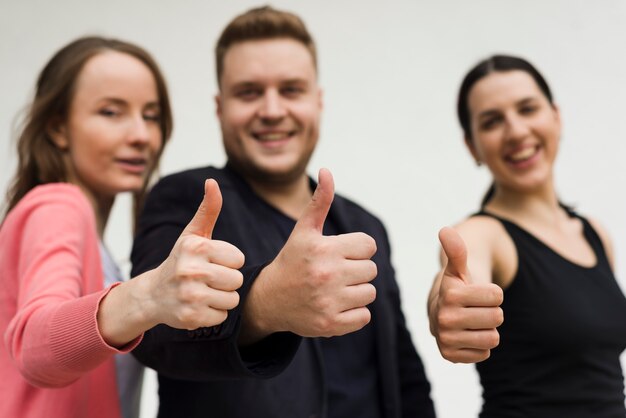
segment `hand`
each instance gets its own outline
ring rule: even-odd
[[[175,328],[188,330],[220,324],[227,318],[227,311],[237,306],[239,302],[239,296],[236,290],[243,284],[243,275],[237,270],[243,266],[244,254],[234,246],[226,242],[211,239],[213,229],[221,209],[222,199],[218,184],[213,180],[206,180],[205,185],[205,195],[194,217],[181,234],[167,259],[155,270],[150,282],[149,296],[156,309],[156,323],[163,323]]]
[[[319,174],[319,183],[310,203],[301,216],[284,246],[273,262],[263,270],[253,285],[244,309],[244,336],[242,342],[257,340],[274,332],[289,331],[305,337],[334,336],[346,334],[360,329],[370,321],[372,315],[366,306],[374,301],[377,289],[369,282],[377,276],[377,267],[371,259],[376,250],[376,242],[369,236],[360,232],[334,236],[322,236],[322,230],[334,196],[334,185],[332,175],[328,170],[322,169]]]
[[[496,328],[503,323],[503,310],[499,307],[503,301],[503,293],[501,288],[493,283],[485,284],[474,284],[467,266],[467,250],[464,242],[458,233],[452,228],[444,228],[438,233],[443,250],[447,257],[447,264],[443,272],[438,295],[431,305],[430,319],[431,323],[431,331],[436,338],[442,356],[452,362],[470,363],[483,361],[490,356],[490,350],[499,344],[499,334]]]

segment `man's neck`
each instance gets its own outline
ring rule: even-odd
[[[281,183],[256,182],[250,179],[246,179],[252,189],[264,200],[288,216],[297,220],[308,204],[311,198],[312,194],[309,184],[309,180],[304,172],[300,177],[291,182]]]

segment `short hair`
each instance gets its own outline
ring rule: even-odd
[[[317,71],[317,56],[315,43],[302,20],[296,15],[292,13],[275,9],[269,6],[254,8],[234,18],[226,27],[221,34],[216,44],[215,51],[217,81],[219,86],[224,67],[224,58],[229,48],[238,43],[248,41],[281,38],[293,39],[300,42],[305,46],[312,56],[314,65]]]

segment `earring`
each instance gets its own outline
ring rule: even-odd
[[[477,159],[475,162],[477,167],[478,167],[482,166],[482,162],[481,161]]]

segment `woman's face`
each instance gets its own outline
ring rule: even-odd
[[[467,140],[467,145],[476,160],[487,165],[493,176],[496,186],[522,192],[537,190],[552,180],[552,168],[557,154],[561,129],[558,109],[552,105],[529,74],[519,69],[505,72],[494,72],[479,80],[471,89],[468,98],[472,138]]]
[[[107,51],[88,59],[78,77],[67,120],[53,130],[52,135],[55,144],[65,151],[65,158],[71,182],[77,184],[90,193],[97,199],[110,199],[120,192],[140,190],[153,167],[162,145],[159,102],[155,79],[148,67],[135,57],[121,52]]]

